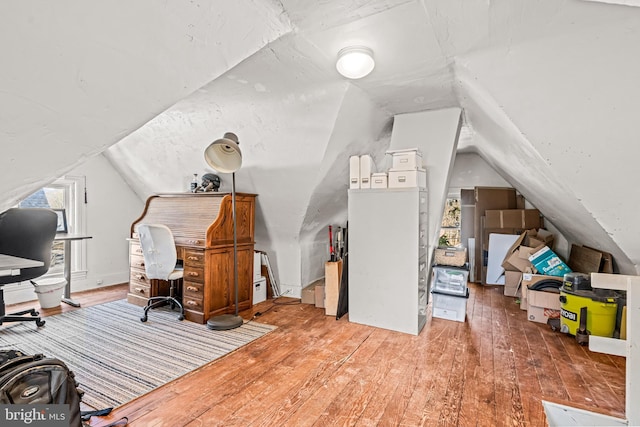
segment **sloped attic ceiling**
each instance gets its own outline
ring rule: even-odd
[[[640,41],[640,9],[575,0],[434,0],[314,1],[308,0],[158,3],[150,0],[132,3],[88,5],[78,1],[2,5],[2,42],[9,54],[0,74],[0,131],[8,150],[2,163],[7,177],[0,185],[5,206],[103,150],[142,198],[154,192],[184,191],[192,174],[206,172],[201,150],[228,130],[239,134],[245,162],[237,177],[239,191],[259,193],[258,237],[279,256],[304,265],[303,251],[325,237],[324,226],[346,216],[346,158],[351,154],[370,153],[382,161],[395,114],[460,106],[465,110],[464,150],[478,153],[546,215],[570,240],[612,252],[622,272],[637,274],[640,255],[635,219],[638,206],[634,113],[639,110],[640,88],[634,81],[640,70],[640,58],[633,54]],[[374,49],[377,65],[371,76],[348,82],[335,73],[334,60],[339,48],[362,43]],[[305,266],[281,273],[281,281],[298,284],[313,276]]]

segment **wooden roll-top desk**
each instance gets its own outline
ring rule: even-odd
[[[130,285],[127,301],[142,306],[146,305],[148,298],[159,295],[168,295],[169,282],[158,280],[149,280],[146,276],[143,257],[138,239],[137,228],[139,224],[164,224],[170,228],[174,236],[179,259],[183,261],[184,273],[182,288],[182,296],[186,320],[204,323],[212,316],[235,312],[232,198],[231,193],[191,193],[159,194],[148,197],[142,215],[132,223],[130,231]],[[244,310],[252,307],[255,209],[255,194],[236,193],[237,250],[238,268],[238,310]]]

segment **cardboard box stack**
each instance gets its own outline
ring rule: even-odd
[[[505,270],[505,285],[504,294],[508,296],[520,297],[524,299],[526,294],[523,290],[525,285],[522,278],[522,274],[531,274],[539,272],[531,262],[529,258],[545,248],[550,251],[550,247],[553,247],[554,239],[553,234],[544,229],[531,229],[524,231],[507,251],[502,266]]]

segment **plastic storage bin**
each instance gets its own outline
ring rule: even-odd
[[[433,266],[433,277],[431,289],[434,294],[437,293],[459,296],[467,296],[468,270],[452,267]]]
[[[466,321],[466,307],[469,294],[467,290],[464,296],[460,296],[441,293],[436,291],[432,291],[433,302],[432,313],[433,317],[462,322]]]

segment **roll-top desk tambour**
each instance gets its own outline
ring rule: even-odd
[[[212,316],[235,312],[232,199],[231,193],[196,193],[160,194],[151,196],[147,199],[143,213],[131,226],[129,243],[130,265],[130,285],[127,301],[143,307],[151,296],[168,294],[168,282],[147,279],[137,232],[138,224],[163,224],[169,227],[173,233],[179,258],[183,261],[184,273],[182,296],[186,319],[203,324]],[[255,194],[236,193],[237,250],[238,266],[238,310],[244,310],[252,307],[254,243]]]

